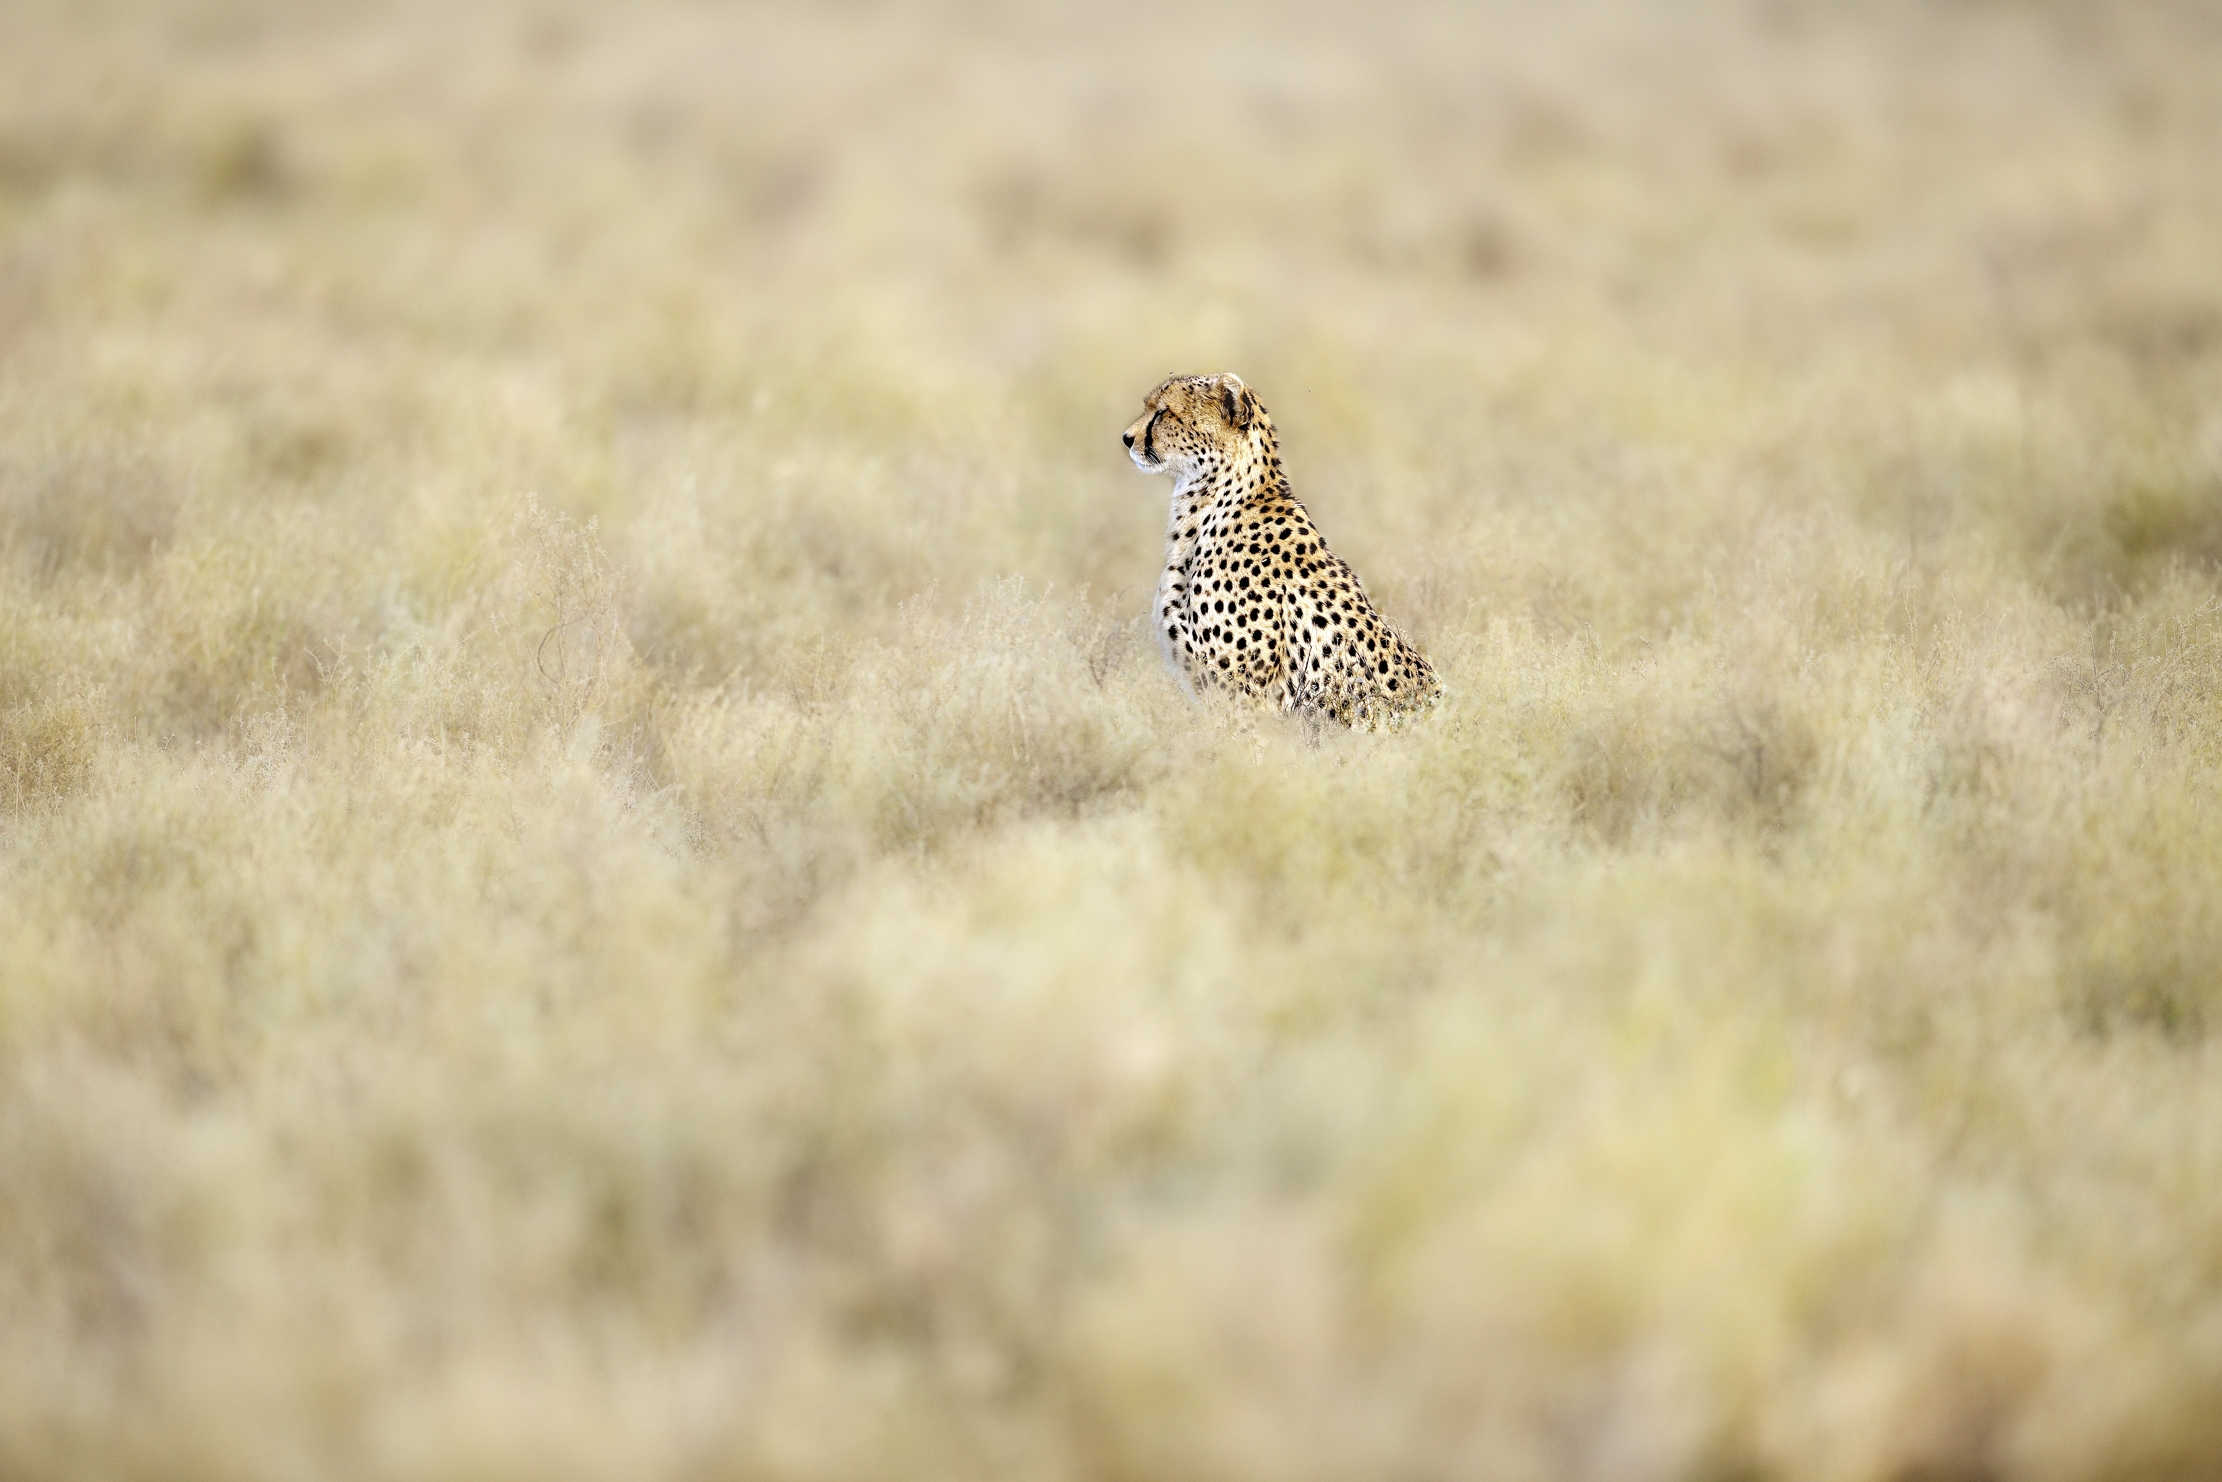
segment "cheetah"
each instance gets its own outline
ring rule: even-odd
[[[1154,626],[1167,659],[1192,689],[1222,688],[1272,704],[1277,710],[1370,729],[1433,704],[1442,689],[1428,661],[1376,611],[1349,565],[1332,553],[1283,472],[1274,424],[1252,389],[1231,374],[1169,377],[1145,398],[1145,413],[1122,434],[1131,459],[1143,472],[1173,476],[1166,556],[1153,610]]]

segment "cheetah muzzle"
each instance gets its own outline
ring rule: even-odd
[[[1154,606],[1154,624],[1169,662],[1195,689],[1222,688],[1272,704],[1282,712],[1327,716],[1345,725],[1373,727],[1434,703],[1442,689],[1428,661],[1376,611],[1351,567],[1330,551],[1304,506],[1294,498],[1279,458],[1274,424],[1253,391],[1231,374],[1170,377],[1145,398],[1143,415],[1122,434],[1131,458],[1143,472],[1173,476],[1166,556]]]

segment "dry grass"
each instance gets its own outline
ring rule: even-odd
[[[15,0],[0,48],[0,1475],[27,1478],[1929,1479],[2207,1477],[2222,1464],[2222,20],[2201,0],[1196,7],[579,5]],[[1169,369],[1239,369],[1275,411],[1302,495],[1451,687],[1442,711],[1402,736],[1321,738],[1180,697],[1142,629],[1166,497],[1116,447],[1139,393]]]

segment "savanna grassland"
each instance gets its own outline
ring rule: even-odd
[[[10,0],[0,15],[0,1476],[30,1479],[1591,1479],[2050,1480],[2222,1473],[2222,22],[2211,3],[1918,3],[756,6]],[[1398,735],[1332,735],[1181,694],[1146,631],[1168,489],[1127,466],[1116,435],[1167,371],[1236,369],[1274,411],[1300,496],[1449,685],[1440,710]]]

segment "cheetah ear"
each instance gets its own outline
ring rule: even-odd
[[[1235,374],[1227,373],[1220,378],[1221,407],[1228,423],[1238,431],[1247,431],[1255,419],[1259,404],[1254,394]]]

